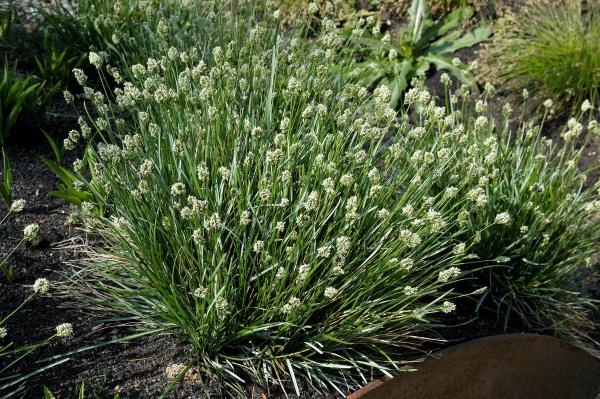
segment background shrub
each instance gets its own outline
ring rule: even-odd
[[[0,147],[3,147],[5,141],[12,132],[18,127],[22,127],[26,124],[35,123],[41,119],[40,114],[43,115],[56,90],[56,86],[45,92],[45,82],[36,82],[33,77],[21,77],[17,72],[17,65],[9,66],[7,59],[5,57],[3,66],[0,72]]]
[[[484,79],[489,79],[490,75],[498,78],[503,88],[512,88],[519,92],[525,87],[541,102],[549,97],[557,103],[557,111],[565,112],[579,108],[585,99],[590,100],[593,106],[598,107],[600,82],[600,4],[597,0],[587,1],[569,0],[553,1],[545,0],[528,3],[515,12],[509,12],[495,24],[493,40],[487,50],[482,52],[481,74]]]
[[[359,19],[359,23],[345,27],[348,32],[351,28],[355,38],[356,48],[352,48],[352,56],[358,57],[357,66],[352,72],[361,82],[371,87],[377,84],[386,84],[392,93],[391,106],[396,108],[401,101],[413,78],[426,74],[433,68],[446,71],[464,84],[473,84],[473,77],[458,58],[452,59],[452,54],[461,49],[472,47],[488,38],[491,34],[490,26],[480,26],[470,31],[464,30],[464,25],[473,17],[474,9],[466,6],[456,9],[437,21],[432,19],[425,0],[413,0],[408,11],[408,23],[397,31],[397,38],[393,43],[389,32],[382,37],[378,23],[364,24],[364,19]]]

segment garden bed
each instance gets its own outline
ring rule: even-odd
[[[77,228],[68,224],[69,214],[74,211],[72,205],[48,194],[59,182],[55,176],[41,161],[41,157],[51,157],[52,153],[48,145],[40,140],[30,143],[16,141],[9,146],[13,170],[15,198],[29,198],[26,210],[1,227],[2,240],[0,254],[19,240],[23,224],[40,223],[42,233],[39,242],[20,249],[12,259],[16,267],[14,284],[3,286],[0,292],[0,302],[10,308],[17,306],[26,296],[35,280],[45,276],[54,282],[62,280],[68,271],[63,265],[63,261],[73,258],[73,253],[55,248],[61,241],[82,235]],[[169,384],[165,371],[170,364],[186,363],[187,356],[192,349],[189,345],[183,345],[177,337],[165,334],[157,336],[143,337],[129,343],[114,344],[72,355],[69,361],[31,380],[32,392],[39,392],[43,386],[48,386],[58,399],[74,396],[82,381],[90,388],[106,395],[120,393],[130,398],[158,398]],[[75,328],[74,338],[56,343],[40,352],[22,367],[23,371],[37,369],[33,361],[114,340],[124,336],[123,331],[99,325],[97,317],[62,305],[66,298],[56,298],[51,295],[38,299],[11,321],[8,326],[13,333],[16,342],[25,343],[43,339],[52,333],[55,325],[61,322],[71,322]],[[503,333],[536,332],[518,323],[504,329],[501,322],[491,317],[480,317],[474,321],[472,314],[468,313],[448,320],[455,324],[439,330],[448,341],[445,345],[431,346],[430,351],[470,340]],[[186,383],[179,384],[169,396],[173,398],[202,397],[219,397],[216,384],[210,381],[205,384],[197,385]],[[255,384],[243,397],[253,398],[278,397]],[[432,90],[439,90],[439,73],[428,80]],[[589,286],[590,294],[600,299],[600,286]],[[595,162],[593,146],[587,152],[587,163]],[[301,398],[318,398],[322,396],[309,390]],[[600,337],[600,328],[593,336]],[[466,309],[474,304],[465,302]]]
[[[89,237],[77,221],[81,216],[79,208],[49,194],[61,182],[43,162],[42,157],[52,159],[55,155],[41,135],[33,136],[24,130],[14,132],[4,147],[9,155],[13,179],[13,197],[26,199],[27,204],[23,212],[13,214],[0,227],[0,256],[6,254],[22,240],[24,225],[37,224],[41,230],[37,238],[20,246],[9,260],[14,272],[14,281],[0,286],[0,318],[5,316],[5,309],[15,309],[30,295],[33,284],[40,278],[49,279],[51,288],[47,295],[35,297],[5,325],[16,347],[42,341],[53,335],[57,324],[70,323],[73,327],[73,337],[51,339],[49,344],[13,368],[11,373],[25,375],[55,362],[62,362],[40,374],[32,375],[27,382],[27,391],[16,397],[40,397],[45,386],[59,399],[74,397],[84,382],[88,396],[93,391],[103,398],[119,394],[121,398],[159,398],[175,377],[185,380],[174,385],[167,397],[171,398],[236,396],[242,398],[323,398],[332,396],[318,392],[301,379],[285,378],[282,387],[266,386],[250,373],[240,372],[246,382],[242,393],[233,394],[223,382],[202,376],[203,380],[190,383],[177,372],[169,374],[174,365],[187,365],[197,352],[184,331],[166,332],[141,336],[131,340],[126,338],[133,324],[111,312],[102,313],[99,308],[73,306],[84,297],[98,295],[98,291],[85,291],[82,285],[74,285],[79,291],[71,293],[66,289],[73,281],[80,283],[69,264],[81,273],[90,271],[77,265],[86,263],[91,252],[84,254],[77,252],[72,244],[80,244]],[[552,335],[558,333],[551,328],[542,329],[519,318],[505,319],[486,302],[487,310],[476,316],[477,300],[467,294],[458,296],[443,306],[458,308],[458,312],[443,310],[437,319],[435,328],[421,332],[426,338],[416,352],[427,354],[460,342],[503,333],[531,332]],[[64,108],[62,96],[58,95],[50,108],[55,116],[44,124],[45,131],[60,132],[55,138],[61,144],[68,130],[79,127],[75,123],[77,116]],[[600,175],[598,164],[598,139],[584,141],[582,136],[577,143],[578,148],[585,144],[578,167],[582,170],[592,169],[584,186],[593,187]],[[597,278],[598,260],[596,255],[587,267],[573,277],[596,275],[581,289],[587,297],[600,301],[600,284]],[[547,119],[543,133],[562,145],[562,135],[569,118],[564,114]],[[489,111],[490,116],[502,120],[504,103],[521,96],[513,89],[499,89]],[[425,86],[433,95],[444,96],[445,86],[441,72],[433,69],[426,74]],[[481,47],[477,44],[454,53],[465,65],[475,60]],[[82,157],[86,146],[80,145],[67,154],[63,165],[69,165],[78,157]],[[472,102],[486,98],[484,83],[480,81],[480,94],[473,94]],[[587,332],[592,341],[600,339],[600,329],[597,322],[594,330]],[[406,23],[406,17],[399,17],[401,24],[391,21],[392,30]],[[381,373],[376,372],[367,376],[371,380],[381,377]],[[590,318],[596,321],[600,320],[600,314],[597,310]],[[465,286],[457,285],[459,290],[471,286],[468,278]],[[538,109],[533,106],[526,112],[533,114]],[[112,90],[120,86],[111,79]],[[438,294],[442,299],[453,291]],[[112,234],[106,233],[105,239],[110,241]],[[323,313],[331,309],[323,304]],[[320,320],[319,312],[315,312],[315,320]],[[101,77],[96,86],[106,82]],[[83,94],[76,101],[83,101]],[[99,164],[102,157],[96,155]],[[70,214],[78,214],[75,220]]]

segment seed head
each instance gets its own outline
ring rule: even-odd
[[[26,201],[23,199],[19,199],[14,201],[13,201],[10,207],[9,212],[16,213],[22,212],[26,205]]]
[[[49,281],[45,278],[38,278],[34,283],[33,287],[33,291],[37,294],[43,295],[49,291],[50,285]]]
[[[89,62],[97,68],[101,68],[101,67],[103,63],[103,59],[98,53],[94,52],[90,52],[89,55]]]
[[[442,312],[446,313],[450,313],[454,311],[456,309],[456,305],[453,303],[449,301],[444,301],[441,308]]]
[[[504,225],[509,224],[511,221],[511,217],[509,213],[508,212],[504,212],[496,215],[495,220],[494,222],[497,224]]]
[[[582,104],[581,106],[581,110],[582,112],[586,112],[593,108],[592,107],[590,102],[587,98]]]
[[[451,268],[441,271],[438,276],[438,281],[444,283],[448,282],[449,280],[458,276],[461,272],[460,268],[455,267],[451,267]]]
[[[327,287],[324,292],[324,296],[330,299],[332,299],[337,296],[339,291],[336,288],[332,287]]]
[[[287,304],[285,304],[282,308],[282,312],[288,314],[290,313],[301,304],[300,300],[296,297],[294,296],[289,299],[289,300]]]
[[[205,298],[207,293],[207,289],[204,287],[199,287],[194,290],[194,296],[203,299]]]
[[[186,188],[184,184],[180,182],[176,182],[178,183],[174,183],[171,187],[171,195],[173,196],[177,196],[185,194],[186,190]]]
[[[73,335],[73,329],[72,324],[68,323],[63,323],[56,326],[56,336],[65,338]]]
[[[32,241],[36,239],[38,237],[39,233],[40,230],[39,225],[34,223],[34,224],[27,225],[24,229],[23,233],[24,235],[24,239],[28,241]]]

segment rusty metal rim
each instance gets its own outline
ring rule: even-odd
[[[428,355],[423,361],[424,362],[437,359],[446,354],[450,354],[462,349],[476,345],[474,344],[501,342],[516,338],[523,339],[534,339],[540,341],[546,341],[552,344],[558,343],[567,347],[572,351],[578,352],[582,356],[590,356],[596,359],[600,359],[599,352],[591,350],[587,350],[561,339],[545,335],[526,333],[511,333],[484,337],[454,345]],[[373,381],[356,391],[348,395],[346,399],[360,399],[364,397],[372,391],[389,382],[393,378],[384,377]]]

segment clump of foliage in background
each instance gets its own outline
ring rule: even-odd
[[[543,124],[538,126],[524,124],[514,133],[504,132],[494,167],[501,171],[488,187],[490,206],[509,212],[509,233],[499,234],[493,230],[481,228],[491,222],[489,217],[477,221],[473,226],[482,236],[478,251],[501,265],[485,273],[489,276],[490,295],[501,310],[504,324],[511,318],[511,312],[515,312],[524,323],[539,331],[547,331],[578,340],[585,338],[595,324],[590,313],[595,307],[595,301],[583,295],[582,290],[588,283],[599,280],[598,267],[593,268],[592,258],[597,253],[600,236],[600,216],[599,183],[586,186],[586,172],[578,168],[584,147],[575,148],[571,136],[577,130],[580,135],[584,127],[572,118],[563,137],[568,141],[564,146],[542,137],[536,130],[544,133]]]
[[[72,49],[64,49],[60,51],[49,45],[49,52],[41,56],[39,55],[34,57],[37,67],[37,74],[42,81],[51,86],[58,88],[67,89],[72,78],[72,70],[80,65],[86,55],[82,54],[76,55]]]
[[[0,11],[0,49],[4,59],[0,79],[0,147],[2,147],[10,134],[19,131],[20,135],[30,135],[32,130],[37,132],[41,122],[48,118],[47,110],[61,88],[66,88],[72,75],[72,69],[80,63],[82,55],[74,55],[66,42],[60,51],[54,46],[54,42],[48,39],[48,26],[40,27],[33,23],[36,18],[35,8],[31,8],[27,11],[19,10],[11,0],[6,9]]]
[[[557,104],[556,110],[563,113],[577,109],[587,98],[595,108],[599,106],[600,74],[600,1],[563,0],[557,1],[544,0],[524,4],[519,10],[507,12],[495,25],[493,40],[485,50],[481,52],[481,74],[483,79],[490,79],[493,75],[502,87],[516,90],[527,89],[540,101],[550,98]]]
[[[39,120],[44,111],[58,88],[54,87],[47,91],[45,89],[45,83],[37,82],[32,76],[24,78],[17,73],[17,65],[9,66],[7,59],[5,57],[0,79],[0,147],[2,147],[9,135],[17,126]]]
[[[370,33],[367,26],[355,26],[353,31],[364,31],[356,40],[358,51],[361,55],[360,62],[353,74],[359,81],[370,86],[377,84],[386,84],[392,92],[391,106],[396,107],[413,77],[426,74],[433,65],[438,70],[446,70],[462,83],[472,85],[473,78],[467,73],[459,60],[447,58],[460,49],[471,47],[486,39],[491,33],[491,29],[483,25],[467,32],[463,28],[464,23],[472,17],[474,12],[471,7],[462,7],[451,12],[438,21],[432,20],[428,13],[427,3],[423,0],[413,0],[409,12],[409,24],[399,30],[397,44],[392,43],[389,34],[380,39],[379,28],[376,24]]]
[[[167,35],[176,36],[178,46],[198,40],[192,34],[202,33],[209,36],[206,21],[194,21],[200,24],[193,29],[185,24],[191,24],[190,9],[203,9],[208,13],[213,6],[211,2],[198,3],[191,7],[171,1],[166,1],[160,4],[154,1],[145,2],[128,0],[124,1],[90,0],[65,0],[56,3],[52,8],[39,10],[44,19],[49,43],[52,47],[72,49],[78,55],[85,55],[91,50],[109,55],[112,65],[107,66],[115,82],[119,85],[121,78],[117,72],[137,62],[145,62],[140,56],[149,52],[153,43]],[[155,18],[160,14],[169,16],[157,31],[153,29],[159,21]],[[160,13],[151,12],[154,6],[161,9]],[[147,42],[138,39],[145,35],[149,35]],[[218,31],[222,27],[213,27]]]

